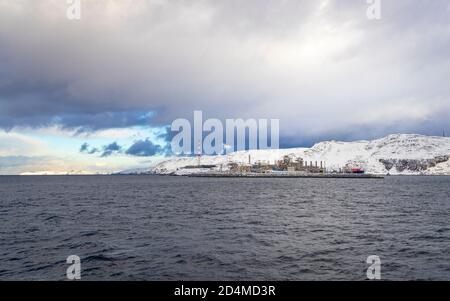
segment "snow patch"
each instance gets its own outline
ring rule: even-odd
[[[302,158],[306,162],[325,161],[327,170],[338,170],[348,164],[363,168],[367,173],[376,174],[392,174],[417,175],[421,174],[432,175],[450,175],[450,160],[444,161],[438,160],[434,167],[432,163],[423,170],[419,168],[423,162],[431,162],[438,157],[450,157],[450,138],[409,134],[397,134],[370,141],[365,140],[350,142],[330,141],[320,142],[310,148],[300,148],[269,150],[253,150],[236,152],[228,155],[208,156],[201,156],[201,165],[216,165],[217,170],[226,170],[229,163],[239,163],[244,164],[249,162],[249,155],[252,164],[259,162],[267,162],[272,164],[286,155],[297,158]],[[186,169],[186,167],[198,165],[198,159],[194,157],[176,157],[163,162],[152,168],[140,170],[136,173],[176,174],[183,175],[209,169],[200,170],[195,168]],[[396,162],[392,168],[386,169],[386,161]]]

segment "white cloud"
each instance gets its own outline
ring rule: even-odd
[[[5,71],[0,71],[0,88],[5,79],[18,85],[9,89],[10,98],[0,97],[8,117],[31,121],[36,116],[50,117],[63,113],[78,113],[129,110],[157,110],[160,123],[170,123],[174,118],[191,116],[194,109],[201,109],[213,117],[280,118],[282,132],[292,136],[304,133],[325,133],[347,128],[355,123],[350,114],[356,111],[371,126],[378,128],[390,119],[389,131],[402,126],[406,122],[411,125],[411,131],[422,130],[422,119],[435,119],[437,123],[448,124],[449,106],[440,106],[441,110],[429,109],[430,104],[437,98],[449,103],[450,89],[444,80],[450,76],[450,33],[447,1],[437,0],[427,4],[403,0],[383,2],[383,18],[376,22],[366,20],[367,1],[271,1],[267,0],[227,1],[83,1],[82,21],[70,22],[65,17],[65,1],[4,1],[0,2],[0,63]],[[110,130],[97,135],[113,137],[127,135],[126,131]],[[21,93],[25,81],[30,87],[26,98]],[[29,98],[34,93],[39,96]]]

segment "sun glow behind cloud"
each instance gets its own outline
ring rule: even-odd
[[[138,127],[119,129],[109,129],[79,134],[74,130],[66,130],[54,126],[45,128],[18,128],[6,133],[0,131],[0,174],[65,174],[69,173],[86,174],[106,173],[117,172],[130,168],[141,168],[160,161],[164,159],[164,154],[152,156],[151,160],[148,158],[130,155],[125,152],[115,152],[106,156],[102,156],[103,147],[114,142],[125,150],[133,145],[138,141],[149,139],[163,145],[167,142],[159,136],[166,131],[162,128]],[[80,152],[80,147],[84,142],[100,151],[90,154]]]

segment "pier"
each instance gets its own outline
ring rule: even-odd
[[[331,179],[335,178],[344,179],[384,179],[384,176],[379,175],[365,174],[351,174],[335,173],[337,174],[330,173],[326,174],[308,173],[295,173],[291,172],[285,173],[237,173],[215,172],[209,172],[205,173],[194,173],[185,176],[192,177],[196,177],[219,178],[308,178]]]

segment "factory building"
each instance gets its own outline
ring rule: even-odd
[[[251,164],[251,160],[249,155],[249,160],[248,164],[243,164],[231,163],[228,165],[231,172],[242,173],[252,172],[255,173],[267,173],[275,171],[286,172],[293,172],[316,173],[325,173],[325,162],[321,161],[311,161],[309,162],[305,161],[301,158],[295,158],[285,155],[282,160],[277,161],[273,164],[258,162]]]

